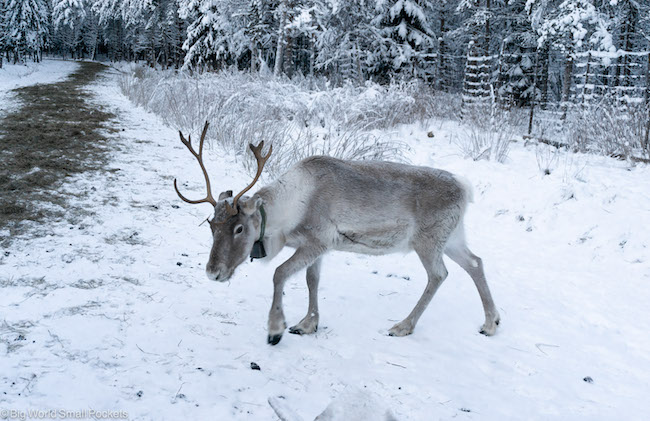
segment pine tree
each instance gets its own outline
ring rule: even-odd
[[[236,64],[238,60],[250,48],[250,40],[246,33],[246,14],[248,7],[247,3],[237,0],[191,0],[181,3],[180,12],[181,17],[190,20],[187,30],[187,37],[182,47],[186,52],[184,68],[205,67],[215,69],[231,64]]]
[[[614,16],[613,34],[614,40],[620,50],[627,52],[632,52],[636,50],[640,44],[643,44],[638,28],[642,14],[642,6],[640,2],[629,0],[620,0],[615,3],[611,3],[613,11],[611,11]],[[632,68],[640,64],[635,62],[635,58],[627,53],[623,53],[617,57],[615,73],[613,80],[614,86],[628,86],[633,83],[632,79],[636,77]],[[647,7],[646,5],[646,13],[648,13]]]
[[[458,15],[455,11],[457,6],[453,0],[440,0],[436,5],[436,9],[434,15],[437,22],[436,28],[438,39],[438,54],[436,66],[436,88],[440,90],[453,90],[458,81],[456,75],[460,73],[457,59],[453,57],[455,52],[459,50],[459,40],[452,32],[457,24]]]
[[[95,60],[99,41],[99,25],[98,18],[92,10],[88,3],[86,6],[86,17],[84,20],[84,24],[81,33],[82,33],[81,42],[85,51],[88,53],[90,59]]]
[[[506,3],[499,4],[493,9],[494,15],[492,19],[492,32],[498,40],[505,35],[501,42],[501,46],[499,54],[497,90],[499,98],[503,101],[520,106],[528,105],[531,100],[538,98],[539,94],[539,87],[533,85],[540,82],[535,76],[538,72],[539,56],[537,52],[537,40],[533,33],[531,23],[525,10],[526,0],[512,0]]]
[[[380,66],[381,71],[385,67],[398,71],[406,71],[413,76],[421,76],[431,64],[436,45],[434,32],[427,17],[432,13],[431,2],[423,0],[376,0],[375,9],[379,12],[372,22],[378,27],[382,38],[382,50],[386,55],[381,60],[390,60],[387,66]]]
[[[249,0],[247,5],[245,25],[245,35],[250,41],[250,67],[251,71],[260,70],[267,67],[275,51],[272,48],[277,28],[278,23],[275,18],[273,11],[277,8],[277,2],[264,0]]]
[[[536,31],[538,47],[542,48],[548,46],[561,52],[565,57],[563,76],[562,102],[566,103],[570,99],[575,60],[578,52],[593,49],[608,51],[614,51],[613,40],[612,36],[608,29],[609,23],[605,15],[587,0],[527,0],[526,8],[530,15],[532,28]]]
[[[335,82],[340,83],[344,80],[355,80],[360,83],[364,81],[369,73],[373,72],[375,63],[380,63],[381,59],[376,51],[372,46],[381,44],[381,36],[371,20],[375,17],[374,8],[369,7],[367,0],[353,0],[349,1],[333,2],[324,1],[316,8],[316,15],[317,27],[314,35],[315,41],[315,67],[325,72]]]
[[[8,19],[7,0],[0,0],[0,68],[2,68],[4,55],[6,52],[8,55],[8,51],[10,47],[10,43],[8,23]]]
[[[77,54],[82,47],[83,40],[82,37],[82,31],[87,14],[87,8],[84,0],[55,0],[53,4],[54,6],[52,11],[54,31],[54,37],[59,46],[62,51],[68,50],[74,59],[75,51]]]
[[[179,4],[178,0],[173,0],[167,12],[166,21],[166,31],[169,41],[169,61],[177,69],[183,64],[184,52],[182,48],[185,38],[187,30],[187,22],[179,16]]]
[[[86,11],[85,2],[82,0],[55,0],[53,10],[52,12],[55,26],[68,26],[71,28],[80,26],[80,22],[84,20],[86,16]]]
[[[6,24],[9,31],[9,37],[14,53],[14,62],[23,61],[29,54],[33,57],[35,61],[39,61],[40,57],[48,39],[48,20],[49,12],[47,3],[43,0],[9,0],[7,8]]]

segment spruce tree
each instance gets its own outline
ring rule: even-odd
[[[47,4],[45,0],[9,0],[6,11],[6,25],[8,32],[10,41],[14,50],[14,62],[23,61],[27,56],[31,55],[35,61],[39,61],[41,55],[49,36],[48,23],[49,12]]]
[[[434,32],[428,18],[432,11],[430,1],[422,0],[376,0],[375,8],[378,13],[373,21],[380,31],[382,37],[381,42],[382,60],[384,64],[380,70],[385,72],[389,69],[402,72],[407,72],[412,76],[422,76],[427,69],[432,66],[436,43]]]

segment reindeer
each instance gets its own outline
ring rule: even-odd
[[[247,257],[273,259],[285,246],[295,249],[294,255],[276,268],[273,278],[274,290],[268,322],[268,344],[276,345],[281,339],[286,326],[282,301],[285,282],[292,275],[305,268],[309,295],[308,314],[297,324],[289,328],[289,332],[300,335],[315,333],[319,320],[317,296],[322,257],[330,250],[336,250],[375,255],[415,250],[426,271],[428,282],[423,294],[409,315],[389,330],[390,336],[404,336],[412,333],[417,322],[448,273],[443,261],[444,254],[463,268],[473,280],[479,292],[486,319],[479,332],[488,336],[494,334],[500,319],[487,284],[481,259],[470,251],[466,243],[462,220],[468,203],[472,201],[472,188],[466,180],[443,170],[381,161],[349,161],[326,156],[313,156],[300,161],[274,182],[260,189],[251,197],[245,195],[257,182],[272,151],[272,146],[263,156],[264,141],[257,146],[249,145],[257,161],[257,172],[252,182],[235,197],[230,189],[221,193],[216,201],[212,196],[210,180],[203,161],[202,152],[208,125],[207,121],[201,135],[198,153],[179,130],[180,140],[198,161],[205,179],[207,194],[204,199],[190,200],[181,194],[174,179],[174,187],[180,198],[189,204],[210,203],[214,208],[214,216],[209,223],[214,238],[206,269],[209,280],[222,282],[230,279],[236,269]]]

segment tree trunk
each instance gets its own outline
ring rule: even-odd
[[[613,83],[613,87],[616,88],[620,85],[621,68],[624,64],[623,62],[625,58],[624,54],[623,56],[618,56],[616,61],[615,72]],[[625,28],[625,24],[624,24],[619,37],[620,43],[619,45],[624,45],[625,41],[624,34]],[[613,90],[617,95],[618,89]]]
[[[534,67],[533,93],[532,96],[530,110],[528,128],[528,135],[531,135],[534,118],[534,113],[535,107],[537,100],[537,78],[538,80],[537,72],[539,61],[539,52],[537,52],[536,55]]]
[[[315,40],[313,34],[311,39],[310,46],[310,51],[309,66],[309,70],[310,78],[314,76],[315,63],[316,53]]]
[[[625,39],[625,50],[628,52],[632,52],[634,48],[632,44],[632,38],[630,35],[636,33],[636,25],[638,18],[638,16],[635,9],[630,5],[628,14],[627,19]],[[626,64],[623,70],[624,74],[624,86],[630,86],[631,82],[630,78],[631,74],[631,67],[628,62],[631,60],[626,56],[625,64]]]
[[[548,101],[548,89],[549,67],[549,49],[548,45],[544,45],[541,51],[541,55],[540,59],[541,63],[541,67],[539,81],[539,86],[541,93],[541,97],[540,101],[542,108],[545,108]]]
[[[283,57],[283,66],[284,72],[289,78],[293,78],[295,67],[295,61],[294,56],[296,48],[296,39],[285,36],[285,47]]]
[[[445,45],[443,36],[445,28],[445,18],[441,16],[440,21],[439,37],[438,60],[438,64],[437,81],[436,85],[438,90],[442,90],[444,85],[443,80],[446,73],[444,69],[444,59]]]
[[[647,56],[646,82],[645,100],[646,114],[646,127],[644,143],[643,147],[645,151],[647,157],[650,158],[650,52]]]
[[[357,79],[359,86],[363,85],[364,81],[364,77],[360,58],[361,52],[358,43],[355,46],[355,59],[357,71]]]
[[[585,99],[587,94],[587,93],[589,78],[590,67],[591,57],[591,52],[590,52],[587,57],[587,61],[585,73],[584,77],[584,81],[582,93],[582,104],[584,108]],[[593,95],[593,91],[592,89],[592,93]]]
[[[283,67],[284,52],[287,40],[286,22],[287,18],[287,0],[283,0],[280,5],[280,23],[278,31],[278,36],[276,53],[274,70],[274,74],[276,77],[279,76],[282,71]]]
[[[647,56],[646,82],[645,99],[646,106],[650,108],[650,51]]]
[[[486,10],[488,14],[488,17],[486,18],[485,27],[485,46],[484,44],[485,55],[488,56],[490,55],[490,47],[491,35],[490,22],[489,15],[491,8],[491,0],[486,0]]]
[[[566,60],[564,69],[562,101],[561,107],[563,112],[561,118],[562,120],[566,120],[568,108],[568,104],[570,97],[570,91],[572,82],[573,66],[573,57],[569,54]]]
[[[174,49],[175,60],[175,64],[176,70],[182,66],[181,60],[183,59],[182,48],[184,41],[183,34],[186,32],[184,27],[183,22],[178,15],[178,13],[175,14],[177,21],[177,42]]]
[[[257,63],[257,59],[258,51],[255,42],[253,42],[250,48],[251,53],[250,66],[250,71],[251,73],[255,73],[258,69]]]
[[[625,86],[629,86],[629,67],[628,63],[629,59],[628,54],[631,50],[630,49],[630,18],[631,12],[628,12],[625,23],[624,27],[624,31],[622,35],[623,39],[623,44],[624,52],[622,57],[621,72],[621,81],[620,85]]]
[[[570,54],[566,60],[564,69],[562,101],[565,103],[568,103],[570,96],[570,92],[572,80],[573,68],[573,59]]]

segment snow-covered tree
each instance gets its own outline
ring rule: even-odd
[[[94,14],[90,8],[90,5],[87,5],[87,14],[81,32],[82,33],[81,40],[84,50],[88,53],[88,57],[92,59],[96,59],[96,54],[99,41],[99,31],[100,27],[98,21],[98,17]]]
[[[628,54],[640,50],[644,47],[650,50],[650,3],[634,0],[614,0],[605,4],[606,8],[605,12],[612,17],[611,31],[616,48],[622,52],[615,57],[616,68],[613,76],[614,86],[622,85],[626,86],[630,84],[636,69],[642,63],[638,63],[638,56]]]
[[[87,6],[84,0],[54,0],[52,13],[54,30],[54,41],[60,44],[59,48],[66,50],[74,57],[75,51],[79,50],[83,41],[82,32],[87,14]]]
[[[569,101],[574,61],[578,52],[593,49],[612,52],[616,50],[609,29],[611,23],[603,13],[589,0],[527,0],[526,7],[531,17],[531,25],[536,32],[538,45],[541,49],[546,46],[559,50],[566,57],[564,66],[562,98],[564,102]]]
[[[153,63],[159,62],[166,67],[172,65],[179,67],[182,61],[182,45],[185,38],[185,33],[186,29],[184,23],[178,15],[178,2],[175,0],[160,0],[158,4],[150,14],[146,23],[145,30],[150,41],[149,44],[152,50],[151,59]]]
[[[414,75],[422,74],[422,70],[432,65],[436,44],[436,38],[428,17],[432,12],[432,2],[423,0],[376,0],[375,9],[377,13],[372,22],[379,28],[381,36],[381,45],[377,46],[382,55],[377,57],[377,69],[384,72],[386,59],[393,70],[407,71]]]
[[[255,71],[267,66],[272,57],[272,47],[277,29],[277,23],[273,13],[275,6],[274,2],[270,2],[265,0],[248,0],[245,15],[245,36],[249,40],[250,44],[249,48],[250,52],[250,70]]]
[[[537,49],[537,40],[528,15],[525,10],[526,0],[511,0],[493,5],[491,20],[491,32],[494,39],[500,41],[497,83],[499,99],[512,104],[528,105],[532,99],[537,99],[543,79],[537,76],[540,72],[540,62],[547,59],[543,51],[540,55]]]
[[[53,4],[54,6],[52,12],[55,26],[68,26],[71,28],[78,28],[86,17],[86,6],[84,0],[54,0]]]
[[[511,104],[522,106],[528,104],[530,100],[538,98],[539,90],[536,86],[536,80],[535,73],[539,70],[535,67],[539,57],[535,50],[534,46],[519,44],[508,40],[504,44],[502,53],[500,56],[498,80],[498,95],[501,100]]]
[[[526,7],[531,16],[531,23],[538,36],[537,42],[541,46],[547,43],[565,53],[571,55],[580,50],[588,48],[594,48],[609,51],[614,49],[612,36],[609,31],[609,22],[606,16],[589,0],[527,0]]]
[[[637,0],[208,0],[0,0],[0,53],[15,60],[38,54],[45,48],[56,54],[124,60],[146,60],[147,64],[211,70],[231,66],[252,71],[273,71],[276,75],[313,74],[324,76],[337,85],[351,80],[361,83],[368,79],[386,82],[396,77],[425,79],[438,89],[458,91],[479,76],[483,91],[498,92],[498,97],[523,106],[540,91],[544,102],[548,86],[561,86],[564,80],[566,100],[571,79],[584,77],[584,58],[597,49],[597,57],[612,60],[609,68],[595,70],[614,84],[640,83],[647,65],[643,51],[650,49],[650,2]],[[471,40],[474,63],[466,63]],[[475,75],[468,78],[462,70],[473,69]],[[553,88],[551,94],[557,99],[561,93]]]
[[[454,31],[454,35],[458,37],[461,42],[466,43],[472,41],[477,54],[483,56],[487,56],[493,53],[497,48],[500,42],[501,34],[494,35],[493,20],[495,16],[493,0],[459,0],[456,6],[456,13],[462,18],[458,26]],[[505,5],[510,2],[504,2]]]
[[[9,34],[8,21],[7,0],[0,0],[0,69],[2,65],[5,52],[7,55],[10,48],[10,39]]]
[[[119,0],[92,0],[92,8],[93,12],[97,15],[100,25],[106,25],[112,20],[118,19],[121,15],[121,11],[120,6],[121,4]]]
[[[325,1],[319,3],[315,9],[314,39],[315,43],[315,67],[324,72],[332,79],[338,82],[337,79],[363,81],[372,70],[370,66],[381,61],[376,57],[377,53],[371,46],[380,44],[382,37],[379,30],[372,22],[375,17],[374,7],[370,7],[368,0],[355,0]]]
[[[182,2],[179,11],[181,17],[190,21],[187,31],[187,38],[182,46],[186,53],[184,67],[201,67],[218,68],[239,57],[250,45],[250,41],[246,34],[244,18],[247,10],[246,2],[241,2],[237,0],[188,0]]]
[[[9,0],[6,9],[5,24],[8,31],[8,37],[14,52],[14,61],[19,61],[30,55],[38,62],[48,39],[48,18],[50,14],[46,0]]]

